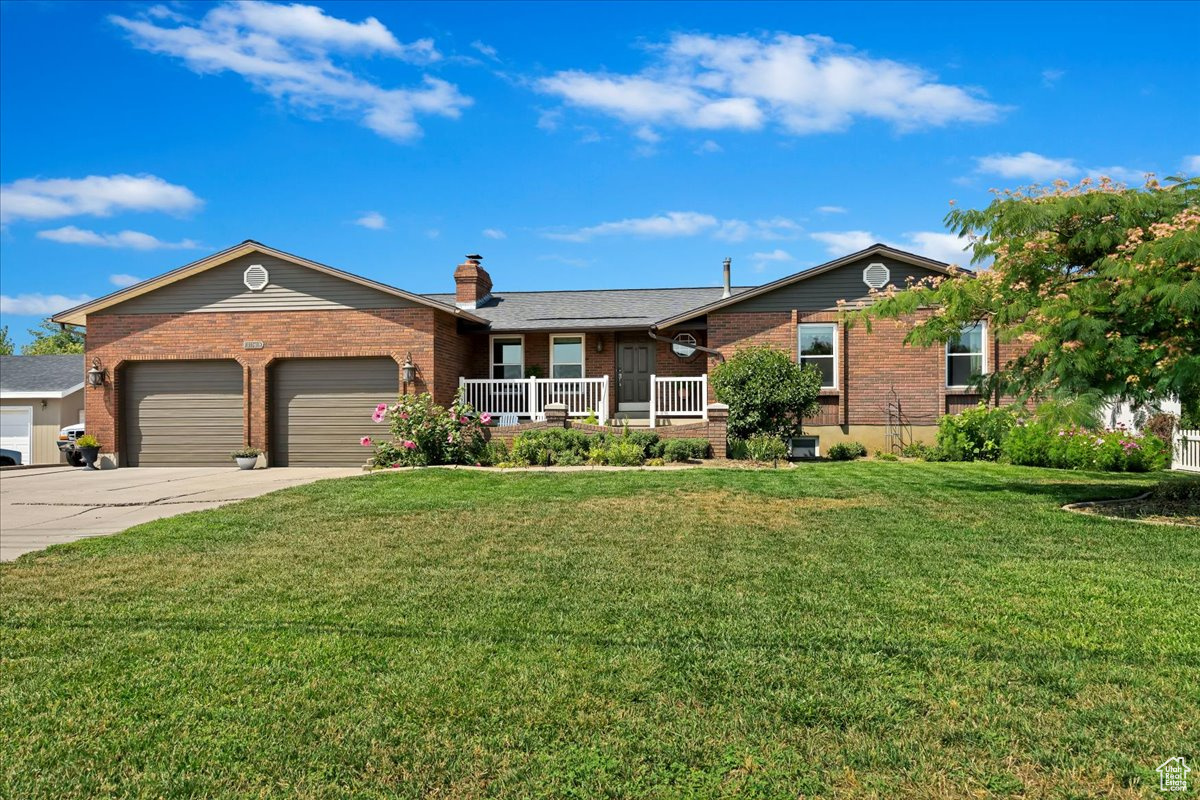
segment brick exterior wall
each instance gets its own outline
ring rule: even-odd
[[[118,315],[91,315],[87,321],[87,363],[97,356],[110,376],[103,390],[88,390],[86,404],[87,430],[101,441],[103,454],[118,452],[122,441],[120,401],[124,368],[134,361],[233,359],[243,366],[244,436],[246,443],[269,452],[268,373],[271,363],[288,358],[354,357],[387,356],[397,361],[397,372],[409,352],[418,370],[416,383],[407,387],[408,392],[431,391],[439,403],[451,401],[463,355],[462,343],[453,335],[455,322],[451,316],[427,307],[402,309]],[[254,351],[243,348],[246,341],[261,341],[264,348]]]

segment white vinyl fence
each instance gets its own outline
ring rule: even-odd
[[[1178,430],[1174,436],[1172,469],[1196,472],[1200,472],[1200,430]]]
[[[650,415],[651,427],[656,427],[658,418],[673,417],[697,417],[707,420],[708,390],[707,374],[694,377],[661,377],[651,374],[651,382]]]
[[[459,384],[464,393],[464,398],[477,412],[486,412],[492,415],[544,419],[545,406],[551,403],[564,403],[570,417],[585,417],[594,413],[601,424],[606,424],[609,400],[609,377],[558,379],[548,378],[506,379],[474,379],[460,378]]]

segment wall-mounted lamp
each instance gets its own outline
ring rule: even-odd
[[[406,355],[406,359],[402,367],[402,380],[404,384],[414,383],[416,379],[416,367],[412,361],[411,352]]]
[[[596,338],[595,349],[597,353],[603,352],[603,341],[601,337],[597,336]]]
[[[106,380],[106,372],[101,365],[101,360],[97,357],[93,357],[91,369],[86,374],[87,382],[90,387],[97,388],[102,387]]]

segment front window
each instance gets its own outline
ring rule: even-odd
[[[818,369],[822,377],[821,387],[829,389],[836,388],[837,327],[834,323],[799,324],[799,360],[801,365],[811,364]]]
[[[970,386],[972,380],[982,374],[986,370],[985,347],[985,326],[982,322],[963,328],[960,334],[948,341],[946,351],[946,378],[947,386],[957,388]]]
[[[523,339],[519,337],[492,337],[492,379],[523,379],[524,368],[523,361]]]
[[[551,377],[558,379],[583,378],[584,374],[584,337],[580,335],[556,335],[551,337]]]

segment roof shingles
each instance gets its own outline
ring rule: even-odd
[[[57,395],[79,386],[84,382],[84,355],[0,356],[0,392],[19,392],[23,393],[46,392],[48,396]]]

